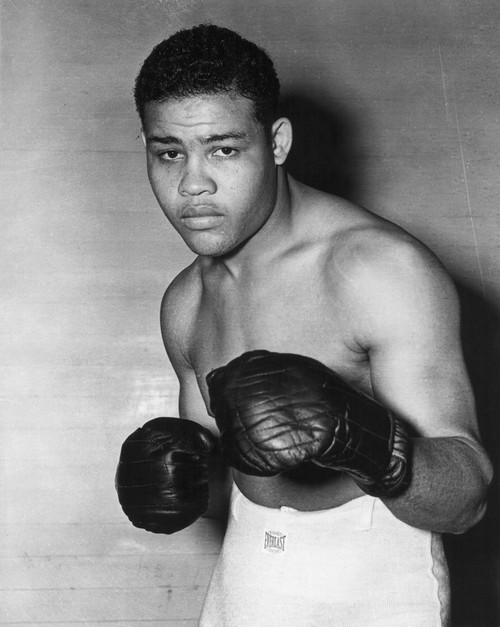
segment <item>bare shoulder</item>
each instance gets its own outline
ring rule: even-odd
[[[426,245],[397,225],[367,210],[344,199],[334,196],[300,185],[297,189],[298,202],[304,210],[299,213],[303,216],[299,231],[311,242],[321,242],[325,253],[325,259],[328,269],[338,277],[343,276],[348,283],[356,282],[368,289],[373,285],[373,291],[377,294],[381,283],[385,286],[396,286],[399,282],[401,289],[408,285],[409,280],[416,281],[422,287],[426,285],[441,288],[445,285],[452,286],[448,275],[440,261]]]
[[[341,290],[357,315],[359,322],[358,332],[367,349],[380,342],[410,334],[428,341],[437,336],[441,338],[441,342],[456,342],[459,329],[459,304],[454,284],[441,262],[427,246],[399,227],[372,214],[350,225],[333,237],[328,267],[333,279],[341,286]]]
[[[335,263],[341,263],[345,276],[351,281],[355,281],[362,287],[364,293],[374,298],[389,294],[405,293],[413,298],[434,292],[442,297],[450,297],[454,292],[453,284],[446,270],[438,258],[425,244],[394,224],[375,217],[375,220],[346,229],[338,238],[338,251],[342,253],[340,261],[332,251]]]
[[[447,331],[443,338],[458,330],[458,301],[454,284],[439,259],[426,245],[397,225],[345,200],[306,188],[301,199],[306,208],[302,231],[310,242],[320,242],[325,277],[335,297],[341,299],[346,310],[352,312],[356,336],[364,339],[364,346],[371,346],[376,339],[389,335],[394,338],[400,328],[401,334],[425,329],[428,333],[446,325]]]
[[[337,234],[332,243],[332,254],[337,264],[340,260],[348,277],[377,283],[381,280],[385,285],[389,279],[391,284],[402,281],[401,288],[410,280],[416,280],[424,284],[435,282],[449,282],[448,275],[442,264],[433,252],[423,243],[396,225],[371,214],[370,216],[348,226]],[[341,260],[337,259],[335,248],[341,255]]]
[[[199,306],[201,290],[201,278],[197,259],[192,264],[179,273],[167,288],[162,300],[160,315],[161,331],[165,347],[175,369],[183,365],[189,366],[188,348],[189,342]]]

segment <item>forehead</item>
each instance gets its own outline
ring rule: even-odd
[[[215,94],[189,97],[178,99],[170,99],[160,102],[151,102],[146,105],[143,123],[146,135],[160,133],[198,135],[202,136],[217,133],[241,130],[248,132],[257,131],[261,125],[255,118],[253,101],[238,95],[226,94]]]

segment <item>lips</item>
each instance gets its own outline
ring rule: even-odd
[[[204,230],[214,228],[222,224],[223,216],[216,207],[209,205],[190,205],[181,211],[181,220],[186,228],[193,230]]]

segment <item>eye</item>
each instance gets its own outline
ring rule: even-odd
[[[237,152],[234,148],[228,147],[222,147],[215,150],[213,154],[216,156],[222,156],[226,157],[228,156],[232,156]]]
[[[176,150],[168,150],[160,154],[160,156],[163,160],[170,161],[178,160],[183,157],[182,156],[180,152]]]

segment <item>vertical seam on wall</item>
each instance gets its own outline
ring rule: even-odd
[[[472,211],[466,166],[463,147],[462,136],[459,120],[454,87],[453,85],[451,90],[454,109],[454,120],[458,138],[462,168],[464,180],[467,203],[468,211],[468,216],[472,231],[476,257],[480,276],[481,286],[483,297],[486,297],[486,293],[482,265],[479,251],[475,224]],[[440,45],[438,49],[441,71],[446,113],[448,119],[448,103],[444,67]]]

